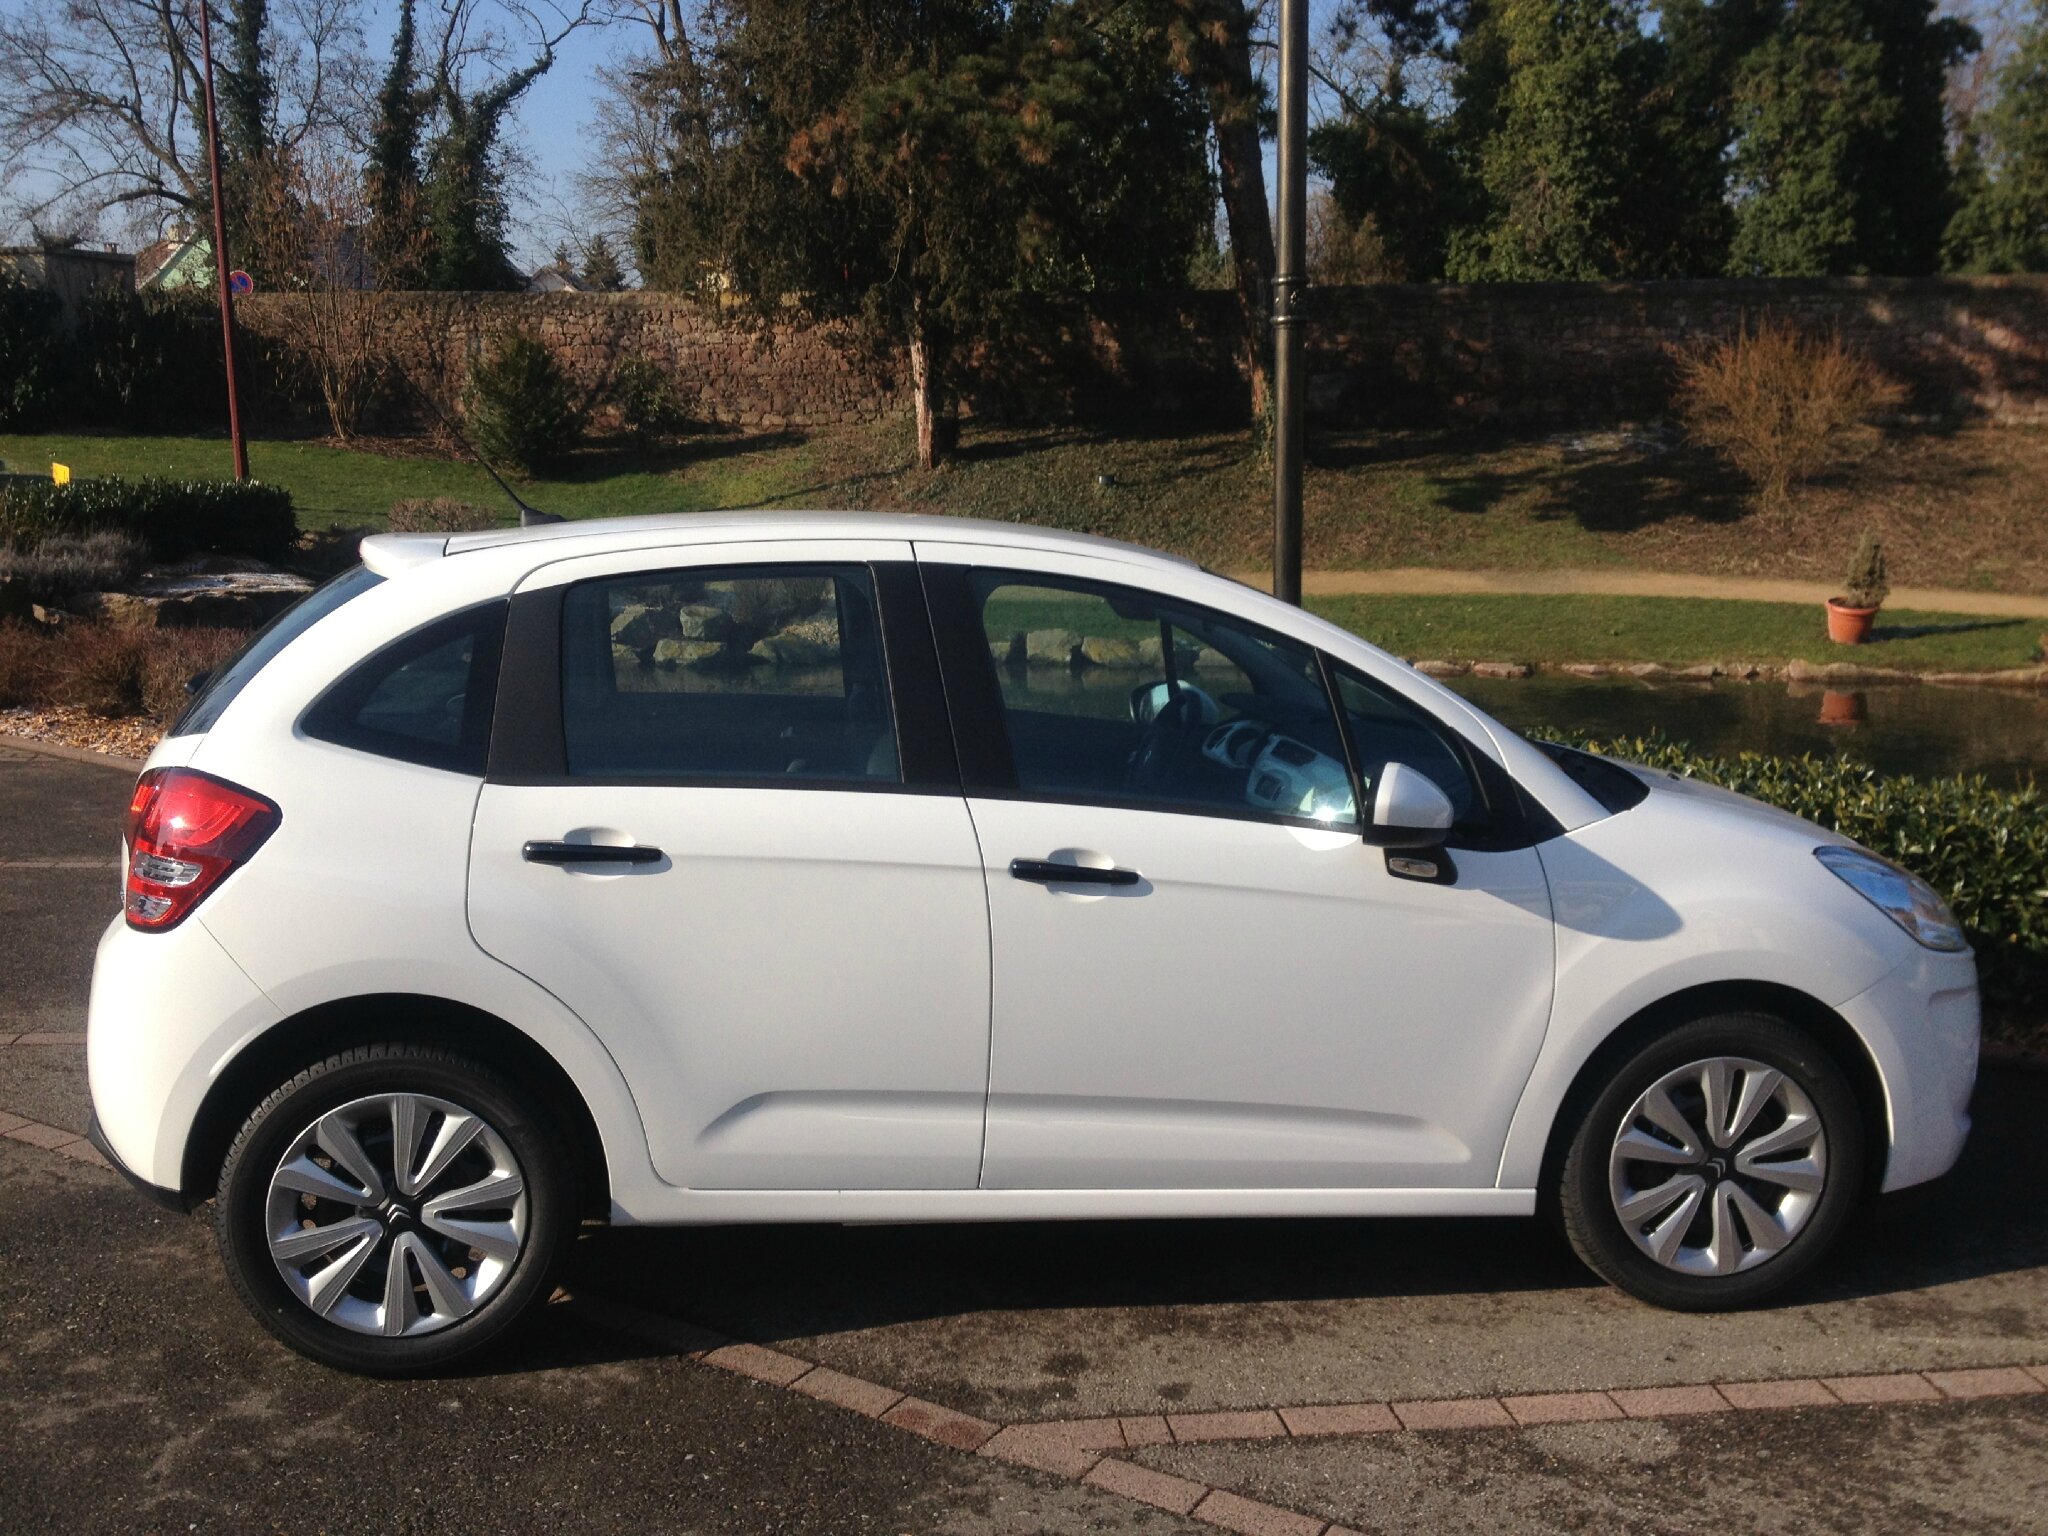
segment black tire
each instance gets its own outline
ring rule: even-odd
[[[1672,1029],[1641,1045],[1614,1069],[1592,1099],[1573,1134],[1559,1177],[1557,1207],[1566,1235],[1582,1261],[1620,1289],[1657,1306],[1684,1311],[1730,1310],[1753,1305],[1797,1281],[1823,1258],[1858,1205],[1865,1178],[1865,1130],[1856,1095],[1840,1065],[1813,1036],[1782,1019],[1762,1014],[1731,1013],[1702,1018]],[[1687,1274],[1666,1266],[1637,1244],[1619,1214],[1610,1184],[1611,1157],[1625,1115],[1665,1075],[1714,1057],[1744,1058],[1780,1071],[1810,1101],[1826,1139],[1825,1181],[1816,1201],[1788,1242],[1749,1267],[1727,1274]],[[1754,1184],[1743,1185],[1769,1199],[1777,1196]],[[1761,1252],[1761,1245],[1745,1239],[1745,1252]]]
[[[384,1043],[347,1050],[306,1068],[270,1093],[245,1121],[223,1161],[216,1203],[216,1239],[229,1277],[250,1311],[280,1340],[311,1359],[344,1370],[378,1376],[410,1376],[440,1371],[498,1341],[551,1293],[556,1269],[579,1226],[575,1159],[533,1099],[501,1075],[471,1058],[437,1048]],[[373,1096],[394,1093],[422,1095],[452,1103],[484,1121],[516,1158],[526,1198],[524,1239],[502,1276],[467,1316],[416,1336],[386,1337],[351,1330],[320,1315],[288,1285],[269,1249],[271,1181],[294,1142],[328,1112]],[[422,1241],[442,1241],[420,1227]]]

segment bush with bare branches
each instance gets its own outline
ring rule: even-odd
[[[1766,505],[1781,505],[1793,487],[1804,483],[1829,463],[1844,432],[1903,401],[1904,390],[1833,335],[1818,337],[1781,320],[1767,318],[1753,327],[1745,325],[1732,337],[1703,341],[1673,349],[1679,375],[1674,404],[1690,438],[1723,454],[1758,490]]]

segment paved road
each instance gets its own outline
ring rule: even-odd
[[[2038,1195],[2048,1076],[2008,1071],[1986,1077],[1967,1163],[1936,1204],[1867,1226],[1823,1278],[1777,1309],[1725,1319],[1658,1314],[1593,1284],[1535,1222],[1179,1223],[594,1234],[580,1246],[563,1298],[510,1352],[452,1380],[394,1385],[347,1379],[287,1355],[246,1318],[218,1275],[205,1218],[164,1215],[87,1161],[0,1138],[0,1532],[510,1529],[758,1532],[1319,1531],[2048,1531],[2048,1379],[2008,1368],[2048,1365],[2048,1205]],[[79,1032],[92,941],[113,908],[111,840],[128,792],[123,774],[0,748],[0,1036]],[[64,1132],[84,1127],[83,1047],[74,1042],[0,1045],[0,1109]],[[1299,1406],[1334,1403],[1372,1433],[1311,1439]],[[1849,1377],[1929,1400],[1845,1407]],[[1084,1420],[1043,1441],[997,1424]],[[1811,1400],[1826,1406],[1748,1410],[1734,1403]],[[1449,1416],[1499,1427],[1427,1429]],[[762,1348],[723,1348],[700,1328]]]

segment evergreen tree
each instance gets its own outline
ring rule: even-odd
[[[508,212],[499,147],[505,119],[524,92],[553,65],[552,50],[487,90],[468,96],[446,70],[432,87],[440,125],[427,151],[423,191],[427,251],[423,266],[425,286],[438,290],[513,290],[523,285],[523,276],[512,264],[507,229]]]
[[[1397,94],[1387,94],[1358,111],[1311,129],[1309,145],[1312,164],[1330,180],[1333,202],[1347,224],[1361,233],[1369,228],[1383,258],[1388,281],[1424,281],[1443,277],[1450,234],[1462,213],[1466,195],[1448,125]]]
[[[377,98],[377,109],[363,181],[370,212],[367,244],[379,288],[406,289],[422,286],[427,252],[426,209],[421,173],[421,152],[429,99],[418,82],[415,0],[402,0],[391,60]]]
[[[1936,16],[1933,0],[1776,0],[1775,26],[1737,70],[1733,93],[1736,133],[1733,159],[1735,227],[1731,244],[1730,270],[1756,275],[1909,274],[1933,271],[1952,209],[1943,106],[1946,72],[1975,45],[1975,34],[1961,22]]]
[[[585,287],[598,291],[613,292],[624,289],[626,280],[625,273],[609,238],[600,232],[585,245],[581,279]]]
[[[267,56],[268,0],[235,0],[228,28],[227,60],[218,72],[218,104],[224,160],[251,162],[262,159],[273,146],[272,123],[276,91]]]
[[[1657,0],[1655,28],[1664,48],[1664,88],[1652,105],[1652,131],[1658,143],[1655,184],[1645,194],[1658,200],[1658,210],[1652,221],[1672,242],[1666,258],[1654,266],[1670,276],[1711,277],[1726,272],[1735,220],[1728,194],[1728,161],[1736,133],[1731,99],[1733,82],[1744,58],[1765,39],[1776,16],[1772,0]]]
[[[1946,234],[1945,255],[1951,269],[1969,272],[2048,272],[2048,5],[2037,5],[2036,14],[2019,38],[2014,53],[1999,72],[1997,100],[1967,137],[1958,166],[1958,210]]]
[[[1651,107],[1662,87],[1663,45],[1643,32],[1637,12],[1622,0],[1500,0],[1478,19],[1467,54],[1474,72],[1461,89],[1465,138],[1485,210],[1479,220],[1452,235],[1449,274],[1460,280],[1600,279],[1656,273],[1670,261],[1670,237],[1655,226],[1664,201],[1656,195],[1662,175]]]
[[[747,0],[718,17],[705,59],[668,79],[669,163],[639,191],[635,240],[640,267],[650,286],[698,289],[771,313],[792,300],[814,315],[857,318],[875,340],[904,350],[917,409],[919,461],[929,468],[948,450],[961,360],[968,349],[1031,323],[1025,295],[1177,284],[1209,218],[1200,99],[1158,59],[1137,19],[1050,0],[1008,6],[993,0],[858,0],[822,8],[806,0]]]

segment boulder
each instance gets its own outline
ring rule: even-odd
[[[792,629],[766,638],[753,646],[751,654],[780,667],[799,667],[820,666],[836,661],[840,653],[836,638],[828,640],[799,629]]]
[[[721,642],[684,639],[662,639],[654,644],[651,652],[654,665],[665,667],[691,666],[717,656],[726,649]]]
[[[79,603],[91,615],[113,625],[139,628],[258,627],[312,590],[312,583],[304,577],[272,570],[188,574],[145,581],[132,592],[86,594]]]
[[[677,617],[672,611],[640,604],[630,604],[621,608],[611,623],[611,635],[615,644],[622,644],[641,651],[649,650],[663,640],[677,637]]]
[[[1526,663],[1495,661],[1481,661],[1473,664],[1470,670],[1473,676],[1501,679],[1520,679],[1529,677],[1533,669]]]
[[[1158,639],[1140,640],[1091,636],[1081,640],[1078,656],[1086,663],[1098,667],[1133,670],[1149,667],[1155,669],[1159,666],[1161,653]]]
[[[1024,636],[1026,661],[1033,666],[1072,666],[1082,638],[1071,630],[1040,630],[1029,632]]]
[[[708,604],[694,604],[681,608],[674,616],[676,627],[682,639],[696,641],[722,641],[732,636],[734,625],[730,615],[722,608]]]

